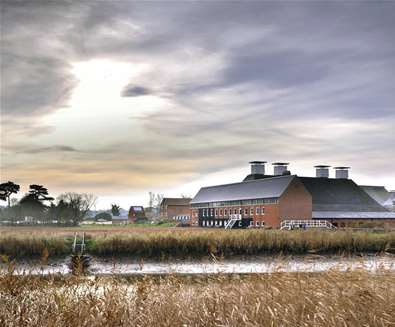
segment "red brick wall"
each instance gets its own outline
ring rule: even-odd
[[[174,217],[174,216],[183,215],[190,215],[191,210],[189,205],[184,206],[182,205],[168,205],[165,209],[163,213],[163,216],[166,218],[170,219]]]
[[[296,177],[290,184],[287,189],[280,198],[279,202],[280,204],[280,212],[279,216],[280,220],[276,227],[279,227],[281,220],[294,219],[312,219],[312,198],[310,194]]]

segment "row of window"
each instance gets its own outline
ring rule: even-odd
[[[230,206],[252,205],[269,204],[277,204],[278,202],[278,198],[267,198],[265,199],[260,199],[244,200],[228,201],[216,202],[204,203],[192,204],[193,209],[194,208],[205,208],[210,207],[210,208]]]
[[[228,208],[222,209],[203,209],[202,212],[202,216],[205,217],[226,217],[229,215],[233,215],[231,214],[237,215],[237,214],[246,216],[251,215],[249,216],[258,215],[264,215],[265,213],[265,207],[256,207],[254,211],[254,207],[250,207],[252,208],[237,208],[231,209],[233,208],[226,209]]]
[[[205,227],[225,227],[226,221],[219,220],[219,221],[208,220],[208,221],[203,220],[202,222],[202,226]],[[264,222],[256,221],[254,225],[254,221],[250,221],[250,227],[264,227],[265,225],[265,223]],[[240,227],[242,227],[242,223],[243,222],[239,221],[237,226]]]

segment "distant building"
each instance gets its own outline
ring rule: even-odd
[[[191,198],[163,198],[163,199],[160,205],[160,216],[163,218],[167,219],[171,219],[176,216],[183,216],[190,215],[190,204]]]
[[[112,216],[112,224],[128,224],[129,222],[128,216]]]
[[[379,222],[386,225],[395,223],[395,213],[391,212],[378,202],[361,187],[348,178],[348,167],[336,167],[336,178],[329,178],[329,166],[322,165],[316,166],[316,177],[300,177],[296,175],[291,175],[287,168],[288,163],[274,163],[274,175],[265,174],[265,162],[252,161],[251,172],[242,182],[201,188],[191,202],[192,220],[196,222],[203,227],[223,227],[232,219],[238,219],[233,228],[258,227],[267,227],[278,228],[283,220],[327,220],[336,226],[343,227],[369,222]]]
[[[143,206],[131,206],[129,210],[128,218],[129,222],[134,223],[139,222],[143,222],[147,220],[145,213],[145,211]]]

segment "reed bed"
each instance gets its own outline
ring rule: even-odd
[[[146,277],[132,280],[108,278],[98,278],[91,280],[75,277],[48,277],[44,278],[24,276],[18,277],[8,273],[0,277],[0,326],[50,326],[54,327],[61,326],[208,326],[310,326],[314,327],[343,326],[355,327],[364,326],[395,326],[395,274],[382,270],[375,274],[370,274],[364,271],[343,272],[335,271],[315,274],[299,273],[275,273],[266,275],[189,277],[172,276],[162,277]]]
[[[395,252],[395,233],[350,232],[346,231],[291,231],[261,230],[234,230],[230,231],[220,230],[195,230],[187,231],[174,229],[174,231],[146,232],[142,233],[130,232],[103,235],[87,234],[87,252],[93,255],[115,257],[129,256],[147,259],[190,258],[199,258],[213,255],[217,256],[230,257],[234,255],[302,255],[315,253],[320,254],[336,254],[351,255],[355,254]],[[70,254],[72,238],[65,236],[34,236],[18,235],[13,235],[0,236],[0,254],[17,257],[41,256],[44,249],[48,250],[49,256]]]

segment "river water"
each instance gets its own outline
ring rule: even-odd
[[[199,261],[195,260],[165,261],[164,262],[135,260],[126,258],[113,260],[107,260],[100,258],[93,258],[91,262],[90,271],[91,275],[106,275],[110,274],[119,275],[164,274],[217,274],[221,273],[228,274],[262,273],[281,272],[323,272],[332,269],[336,269],[341,271],[361,269],[373,272],[379,269],[385,269],[395,272],[395,255],[378,256],[349,257],[327,256],[280,257],[268,257],[238,258],[219,260],[209,260]],[[68,259],[60,260],[50,261],[44,265],[37,261],[22,262],[16,263],[14,274],[44,275],[53,274],[69,274]],[[7,272],[7,266],[3,263],[0,267],[0,272]]]

